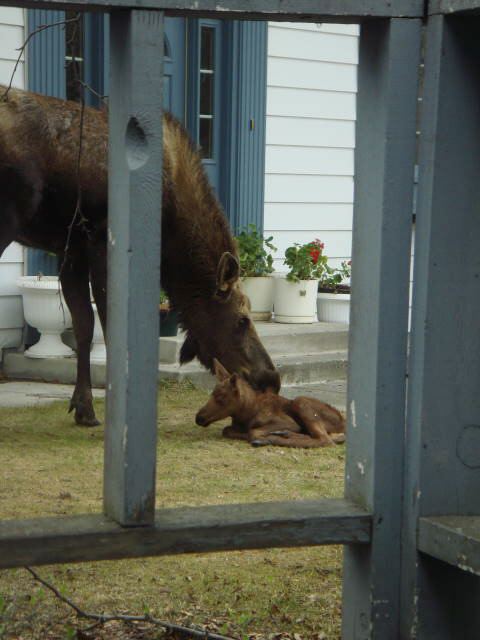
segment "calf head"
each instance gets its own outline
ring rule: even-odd
[[[215,422],[234,415],[245,410],[245,405],[254,403],[255,399],[255,393],[248,383],[235,373],[231,374],[224,368],[220,362],[214,359],[214,369],[217,379],[217,383],[207,402],[198,412],[195,419],[197,425],[206,427]]]
[[[280,388],[280,377],[259,338],[251,318],[248,298],[243,293],[239,284],[239,262],[231,253],[225,252],[222,256],[218,265],[215,292],[207,299],[198,300],[194,312],[188,320],[188,328],[187,337],[181,349],[180,360],[182,364],[191,361],[195,356],[206,367],[215,374],[214,359],[221,361],[228,371],[239,374],[257,390],[274,389],[277,393]]]

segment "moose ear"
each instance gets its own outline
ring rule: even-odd
[[[189,362],[194,359],[197,355],[197,344],[195,339],[188,334],[181,348],[180,353],[180,364],[184,364]]]
[[[223,382],[224,381],[230,377],[230,374],[216,358],[215,357],[213,361],[214,365],[214,372],[219,382]]]
[[[227,299],[229,297],[233,284],[238,280],[240,271],[239,263],[236,257],[228,252],[224,252],[221,257],[217,268],[216,297],[223,299]]]

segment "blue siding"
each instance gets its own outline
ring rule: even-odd
[[[84,13],[84,82],[97,93],[102,96],[106,94],[104,77],[105,39],[106,20],[109,16],[99,13]],[[85,102],[88,106],[101,107],[103,103],[92,91],[85,89]]]
[[[44,31],[34,36],[28,46],[28,88],[32,91],[65,99],[66,94],[65,75],[65,32],[63,26],[58,26]],[[29,34],[41,25],[50,24],[64,20],[65,16],[64,11],[36,10],[28,10],[28,28]]]
[[[33,37],[28,46],[28,76],[27,85],[29,90],[61,98],[66,98],[65,67],[65,31],[61,25],[41,32]],[[27,255],[27,274],[34,275],[40,272],[46,275],[54,275],[58,274],[57,257],[39,250],[29,249]],[[37,10],[28,10],[28,28],[29,34],[41,25],[50,24],[64,20],[66,15],[61,11]]]
[[[224,54],[228,61],[225,74],[225,95],[230,105],[226,113],[227,127],[230,132],[227,148],[229,156],[224,163],[223,189],[222,198],[233,229],[238,231],[253,222],[259,230],[263,228],[265,157],[266,107],[267,39],[267,22],[231,21],[228,25],[229,33],[225,39],[227,49]]]

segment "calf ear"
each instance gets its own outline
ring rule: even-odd
[[[238,383],[239,382],[239,378],[238,374],[235,373],[231,375],[229,380],[231,388],[235,395],[239,395],[240,391]]]
[[[215,296],[221,299],[226,299],[229,297],[233,284],[238,280],[240,271],[239,263],[236,257],[226,251],[221,257],[217,269],[217,278],[216,287],[217,287]]]
[[[214,371],[216,376],[220,383],[221,382],[222,382],[230,377],[230,374],[216,358],[215,357],[213,361],[214,363]]]
[[[197,355],[197,344],[195,339],[188,334],[181,348],[180,353],[180,364],[184,364],[189,362],[194,359]]]

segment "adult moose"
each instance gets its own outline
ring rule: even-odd
[[[78,425],[97,425],[92,403],[89,353],[93,331],[93,314],[90,301],[89,281],[105,332],[106,327],[107,173],[108,125],[105,113],[87,107],[84,112],[82,151],[78,181],[77,167],[81,110],[79,104],[12,89],[0,105],[0,255],[12,241],[56,253],[62,265],[60,276],[65,299],[71,312],[77,345],[77,379],[70,406]],[[164,115],[163,212],[162,221],[162,283],[180,316],[180,323],[188,332],[180,354],[182,364],[196,358],[213,372],[213,361],[216,357],[231,371],[239,373],[258,389],[273,385],[280,388],[279,377],[250,320],[248,303],[239,286],[239,268],[235,246],[226,219],[207,179],[199,156],[181,125],[170,116]],[[79,182],[81,186],[81,216],[71,225],[76,207]]]

